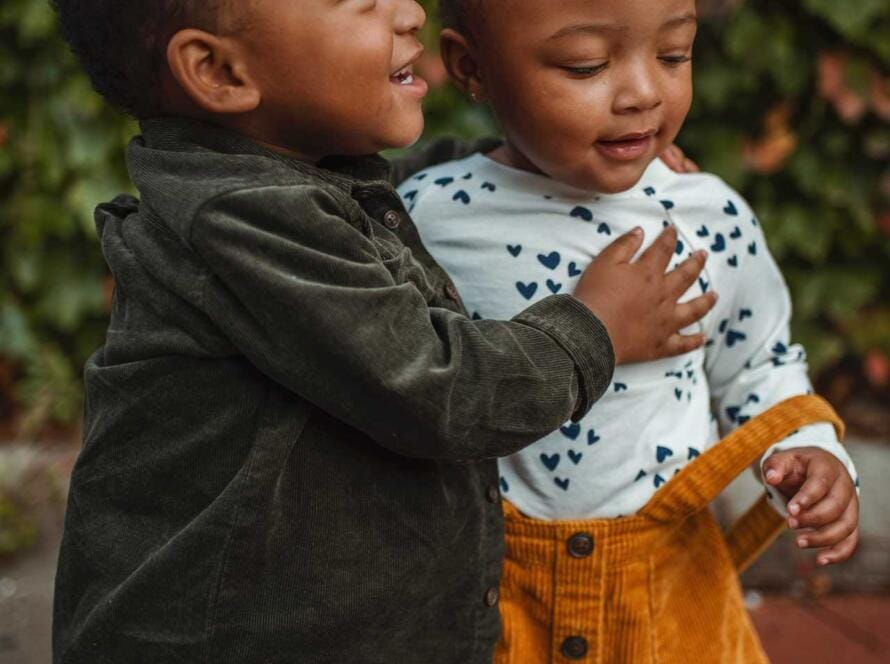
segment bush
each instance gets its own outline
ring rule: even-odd
[[[682,146],[707,169],[718,173],[745,194],[758,212],[791,287],[796,305],[795,336],[808,346],[814,370],[822,370],[844,358],[869,358],[877,381],[885,380],[890,341],[890,307],[886,300],[890,270],[890,128],[890,13],[885,0],[806,0],[782,4],[769,0],[701,2],[704,16],[696,54],[697,100],[681,139]],[[2,244],[0,311],[0,418],[21,410],[30,429],[48,421],[74,422],[80,410],[80,372],[87,355],[102,343],[110,282],[96,242],[91,213],[95,204],[129,188],[123,161],[125,143],[135,130],[132,122],[107,108],[94,93],[58,36],[53,13],[43,1],[7,0],[0,11],[0,233]],[[473,106],[448,86],[434,56],[424,61],[425,74],[434,84],[427,105],[429,136],[448,134],[474,136],[496,131],[487,110]],[[435,7],[426,1],[432,19],[423,36],[428,44],[436,43]]]

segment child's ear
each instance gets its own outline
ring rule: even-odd
[[[487,92],[478,63],[474,48],[464,35],[452,29],[443,29],[440,38],[440,51],[446,69],[454,84],[461,90],[470,95],[473,101],[479,102],[487,100]]]
[[[167,49],[167,63],[174,78],[191,101],[202,109],[215,114],[236,114],[249,112],[257,108],[261,100],[261,93],[249,75],[247,64],[234,41],[192,28],[179,31],[169,41]]]

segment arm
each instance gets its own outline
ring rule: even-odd
[[[213,272],[204,286],[205,308],[245,356],[266,375],[391,450],[406,456],[449,460],[487,458],[511,454],[560,426],[571,416],[581,417],[609,384],[613,368],[612,350],[605,328],[581,303],[569,296],[558,296],[539,302],[510,321],[473,321],[446,309],[429,306],[416,286],[395,281],[372,240],[349,221],[349,213],[328,193],[319,188],[289,186],[237,191],[212,200],[198,213],[191,241]],[[297,218],[292,210],[310,210]]]
[[[727,267],[723,273],[731,281],[720,287],[727,295],[715,318],[714,343],[707,349],[706,362],[712,393],[713,407],[718,416],[722,432],[726,433],[775,404],[790,397],[813,392],[807,373],[806,355],[802,346],[790,344],[791,301],[784,279],[767,248],[765,238],[751,211],[738,195],[730,191],[734,204],[740,209],[736,220],[731,222],[739,227],[743,236],[736,240],[729,239],[732,248],[718,259],[726,261],[730,252],[736,256],[737,267]],[[838,441],[833,427],[825,422],[804,427],[786,439],[772,446],[761,459],[761,466],[774,452],[807,447],[815,447],[829,452],[841,461],[851,476],[855,478],[855,469],[847,453]],[[784,497],[778,492],[767,489],[773,504],[781,514],[786,514]]]

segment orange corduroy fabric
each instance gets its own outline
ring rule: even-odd
[[[506,523],[506,557],[501,592],[502,637],[496,651],[495,664],[541,664],[561,662],[657,664],[748,664],[767,661],[743,604],[738,575],[778,534],[784,523],[763,497],[724,535],[707,506],[735,478],[761,456],[768,447],[808,423],[831,421],[842,439],[843,425],[832,408],[818,396],[791,398],[746,423],[689,464],[659,491],[634,517],[572,521],[541,521],[522,516],[509,502],[504,504]]]

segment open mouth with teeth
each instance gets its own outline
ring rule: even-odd
[[[411,65],[404,68],[391,75],[390,80],[395,83],[401,85],[411,85],[415,80]]]

